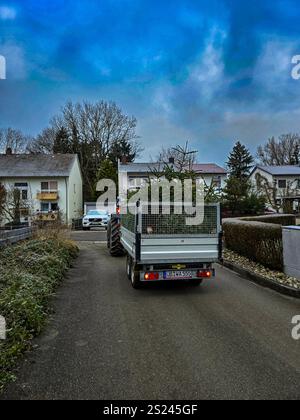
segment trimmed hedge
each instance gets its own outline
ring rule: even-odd
[[[253,217],[248,217],[240,218],[240,220],[248,221],[253,222],[258,222],[274,224],[284,226],[292,226],[296,225],[296,216],[294,215],[288,215],[284,214],[284,215],[279,214],[275,214],[273,215],[268,215]]]
[[[231,250],[256,262],[260,263],[269,268],[279,270],[283,270],[283,256],[282,233],[282,227],[279,225],[259,222],[251,222],[235,219],[228,219],[223,224],[223,228],[226,247]]]
[[[272,269],[282,271],[283,269],[283,251],[282,226],[296,225],[296,217],[292,215],[271,215],[267,216],[252,217],[237,219],[228,219],[223,222],[223,228],[225,240],[225,244],[227,248],[241,255]]]

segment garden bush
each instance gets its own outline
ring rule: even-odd
[[[229,219],[223,222],[223,228],[226,248],[227,248],[237,253],[263,265],[269,268],[282,271],[283,267],[283,254],[282,231],[282,227],[278,224],[274,224],[236,219]]]
[[[296,217],[295,215],[283,214],[275,214],[273,215],[268,215],[252,217],[246,217],[239,219],[241,220],[253,222],[260,222],[274,224],[284,226],[292,226],[296,225]]]
[[[48,302],[72,261],[76,257],[78,250],[74,243],[60,238],[47,237],[42,239],[38,238],[13,246],[6,247],[0,251],[0,315],[5,317],[7,325],[7,340],[0,342],[0,391],[6,382],[12,377],[11,370],[20,355],[29,347],[29,343],[32,338],[41,332],[49,311]]]

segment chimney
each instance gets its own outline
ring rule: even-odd
[[[127,165],[127,157],[126,156],[122,156],[121,159],[121,164],[123,165]]]
[[[170,164],[174,165],[175,163],[175,158],[174,157],[170,157],[169,160],[169,164]]]
[[[6,155],[11,156],[12,154],[12,148],[8,147],[6,150]]]

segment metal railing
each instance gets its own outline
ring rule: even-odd
[[[27,227],[23,228],[10,230],[0,230],[0,248],[9,245],[16,243],[20,241],[28,239],[32,237],[36,229],[37,228],[31,227]]]
[[[187,219],[188,215],[183,212],[181,214],[177,214],[172,207],[170,214],[163,214],[163,206],[159,206],[159,210],[153,213],[149,207],[148,211],[139,213],[141,224],[141,231],[142,235],[147,235],[151,236],[158,235],[215,235],[219,233],[220,229],[220,206],[217,204],[208,204],[203,207],[198,215],[201,216],[202,223],[194,225],[187,225]],[[121,216],[122,226],[131,232],[134,233],[136,229],[136,216],[131,213]]]

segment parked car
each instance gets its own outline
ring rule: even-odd
[[[278,213],[274,208],[270,207],[266,207],[265,210],[265,214],[268,215],[276,214]]]
[[[94,227],[103,227],[107,230],[109,219],[110,221],[110,216],[108,212],[107,211],[95,210],[90,210],[83,218],[83,230],[89,230]]]

